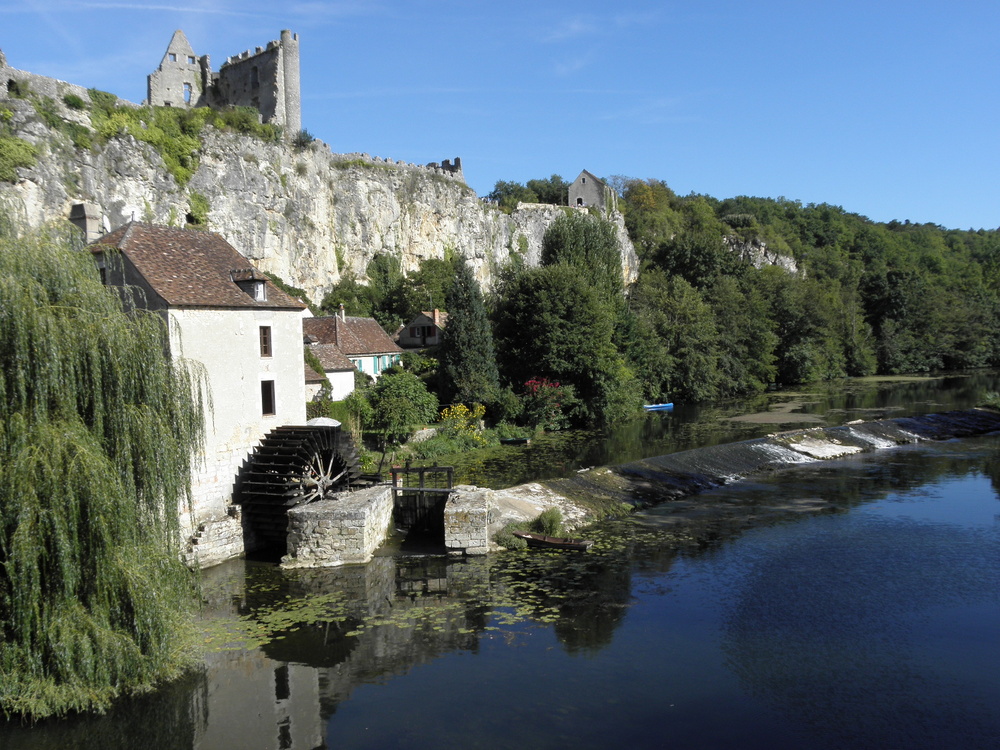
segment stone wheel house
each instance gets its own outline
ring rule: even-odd
[[[179,509],[188,563],[203,567],[265,547],[285,553],[288,508],[321,499],[334,490],[349,488],[358,478],[357,456],[349,437],[337,424],[306,424],[305,367],[302,354],[304,304],[284,293],[218,234],[131,222],[89,245],[106,284],[120,287],[128,305],[162,314],[168,326],[170,357],[193,363],[203,379],[206,418],[204,447],[194,466],[191,506]]]

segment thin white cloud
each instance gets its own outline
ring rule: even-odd
[[[563,20],[558,26],[542,36],[543,41],[550,42],[558,42],[595,34],[600,31],[600,27],[593,19],[580,17]]]
[[[596,118],[605,121],[626,121],[646,125],[697,121],[698,118],[690,114],[679,111],[683,102],[679,98],[661,97],[644,100],[635,106],[613,111],[608,111]]]
[[[574,75],[589,65],[590,61],[590,56],[564,60],[557,63],[554,67],[556,75],[563,77]]]

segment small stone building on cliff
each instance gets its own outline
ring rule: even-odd
[[[584,169],[568,189],[568,206],[580,208],[596,208],[606,217],[610,214],[617,211],[617,194],[600,179]]]
[[[216,544],[211,559],[200,559],[201,566],[243,553],[242,535],[232,497],[234,482],[241,465],[261,438],[275,427],[288,424],[305,424],[305,374],[302,353],[302,316],[305,306],[276,287],[219,234],[133,222],[114,230],[90,246],[105,283],[124,288],[127,303],[162,314],[168,326],[170,356],[191,362],[203,372],[206,389],[206,428],[204,452],[194,467],[192,507],[180,515],[188,535],[218,523],[232,536],[232,549]]]

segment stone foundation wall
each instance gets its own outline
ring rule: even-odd
[[[227,514],[216,518],[200,519],[194,527],[183,529],[182,559],[188,567],[202,569],[213,566],[234,558],[242,557],[245,552],[245,537],[242,521],[242,515],[240,506],[230,505]]]
[[[380,486],[364,490],[338,494],[327,499],[293,508],[288,511],[288,541],[287,554],[282,560],[282,566],[290,568],[328,566],[367,562],[382,544],[390,532],[393,514],[393,498],[391,486]]]
[[[445,545],[451,555],[485,555],[488,551],[488,530],[493,494],[493,490],[464,486],[458,487],[450,494],[445,506],[444,521]]]

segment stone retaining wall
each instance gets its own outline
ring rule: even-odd
[[[282,566],[288,568],[330,566],[367,562],[383,543],[391,530],[393,511],[393,498],[391,486],[381,486],[363,490],[338,494],[326,499],[293,508],[288,511],[287,555],[282,558]]]
[[[184,543],[182,547],[182,559],[189,568],[202,569],[217,565],[225,561],[243,556],[245,552],[245,534],[242,524],[241,507],[229,506],[229,513],[220,517],[201,520],[194,528],[182,528]]]

